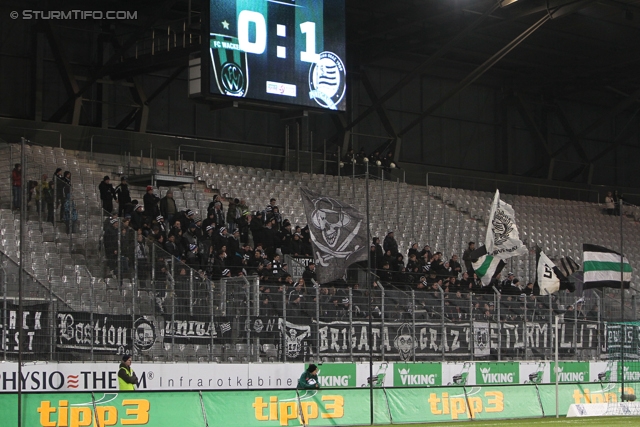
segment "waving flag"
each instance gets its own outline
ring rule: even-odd
[[[490,213],[487,232],[485,240],[487,255],[504,260],[512,257],[526,254],[529,251],[520,239],[517,227],[515,221],[515,213],[512,206],[499,199],[501,198],[498,190],[496,190]]]
[[[343,276],[347,267],[353,263],[367,259],[368,254],[366,220],[364,216],[356,209],[350,205],[328,196],[324,196],[305,188],[301,188],[301,193],[307,219],[316,261],[316,269],[317,281],[321,284],[330,282]]]
[[[502,270],[506,264],[503,260],[487,254],[486,246],[482,246],[470,253],[471,260],[477,260],[472,262],[474,271],[483,284],[483,286],[488,286],[490,283],[492,278],[496,277]]]
[[[621,256],[621,254],[605,247],[589,244],[583,244],[583,260],[584,282],[584,289],[607,287],[620,288],[622,279],[625,288],[629,288],[631,279],[632,269],[627,258]],[[621,266],[623,274],[621,276]]]
[[[569,281],[568,277],[563,274],[562,270],[553,263],[544,252],[537,248],[537,279],[534,285],[534,293],[537,295],[547,295],[566,289],[571,292],[575,292],[575,285]]]

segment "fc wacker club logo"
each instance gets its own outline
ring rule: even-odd
[[[245,97],[247,93],[249,84],[249,73],[248,68],[247,53],[241,50],[237,38],[219,34],[211,34],[210,47],[211,61],[215,79],[218,89],[221,94],[238,97]]]

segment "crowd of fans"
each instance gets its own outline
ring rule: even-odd
[[[208,207],[206,218],[200,218],[191,210],[178,210],[171,189],[161,198],[154,194],[154,188],[148,185],[142,201],[133,199],[125,176],[115,189],[106,175],[98,187],[105,216],[103,241],[108,268],[113,276],[131,277],[135,260],[141,288],[150,287],[152,275],[157,283],[166,283],[168,262],[172,257],[176,263],[173,276],[177,300],[176,307],[182,309],[194,304],[189,295],[189,268],[196,271],[196,294],[203,303],[208,299],[208,290],[220,278],[256,275],[260,278],[260,314],[266,316],[282,316],[286,307],[287,317],[294,319],[315,318],[318,307],[322,321],[368,318],[368,291],[342,280],[320,286],[318,302],[311,281],[315,276],[315,265],[311,262],[300,279],[295,282],[283,260],[285,254],[309,259],[313,252],[308,227],[295,226],[281,215],[276,199],[271,199],[262,211],[249,211],[246,201],[235,198],[227,200],[216,194]],[[498,316],[495,304],[494,289],[500,292],[500,321],[528,320],[545,320],[549,314],[549,297],[535,297],[533,282],[523,284],[510,272],[504,280],[499,275],[485,287],[474,273],[470,255],[476,247],[471,241],[460,260],[456,253],[447,260],[442,253],[414,243],[404,257],[391,230],[382,240],[375,236],[370,247],[370,266],[385,290],[385,317],[398,320],[415,315],[419,320],[444,317],[447,321],[496,321]],[[66,224],[67,233],[76,232],[77,212],[71,189],[71,172],[57,168],[51,181],[44,174],[39,182],[29,182],[28,198],[35,198],[37,210],[47,215],[47,221],[52,222],[55,210],[59,210],[59,220]],[[12,173],[13,209],[19,209],[21,193],[21,164],[16,164]],[[584,320],[597,320],[597,306],[588,310],[578,304],[565,308],[571,318],[577,317]],[[372,301],[372,316],[381,316],[380,292],[376,283]],[[355,167],[363,163],[364,152],[356,154],[351,149],[344,160]],[[371,159],[380,161],[383,167],[388,167],[392,159],[374,153]],[[155,254],[156,265],[151,265],[153,246],[163,249]],[[157,289],[160,303],[165,295],[165,289]],[[413,304],[410,297],[412,290],[415,296]],[[283,292],[287,304],[283,308]]]
[[[287,264],[283,262],[284,255],[309,259],[313,253],[308,227],[295,226],[281,215],[275,199],[271,199],[264,209],[250,212],[245,201],[236,198],[227,200],[216,194],[209,205],[206,218],[200,218],[191,210],[178,210],[171,189],[161,198],[155,195],[153,187],[148,186],[142,202],[132,199],[125,177],[115,189],[106,175],[99,188],[104,210],[106,214],[103,240],[108,267],[115,276],[118,268],[124,277],[133,274],[133,261],[137,261],[137,272],[141,288],[149,286],[153,268],[156,283],[164,283],[167,276],[167,258],[174,258],[175,265],[173,276],[177,298],[176,309],[181,311],[201,301],[203,307],[208,307],[208,291],[220,278],[256,275],[260,280],[260,316],[284,316],[296,322],[316,318],[317,309],[321,320],[330,321],[366,318],[370,315],[379,318],[382,314],[381,290],[378,283],[385,289],[385,318],[390,320],[415,319],[421,320],[445,318],[449,322],[499,320],[493,287],[500,292],[500,320],[509,321],[536,320],[547,320],[550,314],[548,297],[535,297],[533,283],[522,284],[512,273],[494,278],[489,286],[484,286],[473,272],[471,254],[476,247],[471,241],[461,260],[456,253],[448,259],[427,245],[420,248],[417,243],[412,244],[406,257],[400,253],[392,230],[382,240],[376,236],[370,246],[370,264],[377,277],[372,297],[372,308],[369,314],[368,292],[357,284],[351,285],[342,279],[319,287],[317,296],[312,281],[315,277],[315,265],[311,261],[298,281],[294,280]],[[597,311],[577,305],[575,309],[580,319],[597,320]],[[154,245],[162,250],[155,253],[156,266],[149,265]],[[159,288],[158,301],[162,301],[166,291]],[[194,289],[196,301],[190,300],[189,289]],[[242,291],[238,299],[244,305],[246,298]],[[189,273],[189,267],[198,273],[193,278]],[[558,312],[558,306],[553,302],[552,310]],[[416,296],[412,304],[411,292]]]

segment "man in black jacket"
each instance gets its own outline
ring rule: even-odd
[[[240,232],[240,239],[243,245],[245,245],[248,243],[249,235],[249,225],[252,219],[252,215],[248,212],[243,212],[242,216],[236,220],[236,225]]]
[[[389,231],[383,242],[383,248],[385,252],[387,251],[391,251],[391,254],[394,258],[398,253],[398,245],[394,237],[394,235],[393,231]]]
[[[121,184],[116,187],[115,192],[116,198],[118,202],[118,215],[123,217],[126,205],[131,202],[131,198],[129,189],[128,184],[126,181],[126,177],[122,176],[121,179]]]
[[[110,182],[109,176],[105,176],[101,182],[98,187],[100,193],[100,197],[102,202],[102,208],[104,212],[104,215],[110,215],[113,210],[113,201],[115,198],[115,194],[113,186]]]
[[[315,264],[314,262],[310,262],[303,273],[302,277],[306,283],[313,284],[312,280],[316,280]]]
[[[469,274],[471,277],[474,273],[472,263],[474,261],[471,257],[471,253],[475,250],[475,242],[471,241],[472,242],[468,242],[468,247],[463,253],[463,261],[465,265],[466,270]]]
[[[267,221],[266,226],[262,231],[262,243],[268,258],[272,260],[275,253],[277,238],[277,232],[275,228],[275,220],[271,220]]]
[[[260,243],[263,243],[262,238],[263,223],[262,218],[262,211],[256,211],[256,215],[250,220],[249,225],[250,230],[253,237],[254,246],[256,246]]]
[[[145,215],[152,219],[156,217],[156,216],[160,214],[159,210],[158,205],[160,198],[153,193],[153,187],[149,185],[146,188],[146,193],[143,198],[145,213]]]

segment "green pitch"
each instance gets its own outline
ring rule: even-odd
[[[533,427],[538,426],[543,427],[578,426],[582,427],[595,426],[636,426],[640,425],[640,421],[639,417],[608,417],[582,417],[568,418],[562,417],[558,418],[530,419],[507,420],[501,421],[462,421],[443,423],[409,424],[395,424],[381,427],[436,427],[468,424],[469,426],[478,427],[505,427],[509,426],[528,427]]]

